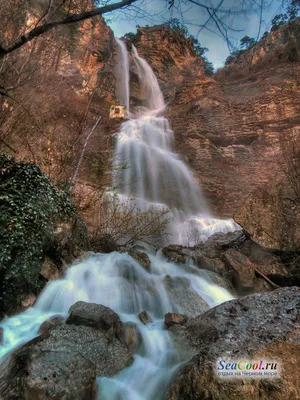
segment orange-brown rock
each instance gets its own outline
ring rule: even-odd
[[[186,43],[186,58],[182,57],[182,48],[178,45],[173,45],[174,35],[166,35],[164,27],[161,32],[153,32],[149,29],[141,29],[135,44],[156,72],[161,86],[168,100],[167,114],[175,134],[175,143],[178,151],[186,162],[193,168],[214,212],[220,216],[229,217],[236,213],[238,222],[265,246],[292,250],[296,247],[289,245],[292,236],[289,232],[286,239],[280,242],[279,236],[286,222],[275,224],[272,215],[272,203],[258,205],[259,210],[246,208],[248,198],[256,203],[257,191],[275,183],[282,186],[287,179],[283,171],[283,165],[287,161],[282,151],[291,140],[300,137],[300,95],[299,86],[300,68],[298,59],[289,55],[295,54],[294,47],[300,45],[297,39],[293,42],[288,35],[287,28],[283,28],[277,33],[273,32],[251,49],[245,52],[235,61],[219,71],[211,78],[203,74],[203,63],[200,67]],[[299,228],[295,228],[292,212],[289,223],[299,245]],[[168,77],[167,69],[164,65],[166,57],[173,66]],[[279,213],[275,210],[277,220],[290,208],[286,205]],[[173,85],[165,85],[168,78],[172,81]],[[259,228],[265,234],[258,234]]]

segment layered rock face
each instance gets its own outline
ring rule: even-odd
[[[203,74],[203,64],[198,63],[187,42],[184,53],[179,45],[172,45],[177,33],[165,34],[165,29],[153,32],[151,28],[140,30],[135,43],[139,51],[153,67],[166,96],[169,100],[167,111],[174,132],[178,151],[193,169],[215,213],[227,217],[236,214],[238,220],[256,239],[266,246],[293,249],[299,245],[291,242],[291,237],[299,237],[299,226],[294,224],[299,212],[298,208],[292,209],[291,204],[282,204],[283,209],[278,212],[270,200],[265,198],[257,201],[259,191],[270,193],[269,185],[278,197],[278,192],[274,185],[282,187],[282,181],[288,181],[283,172],[283,164],[287,161],[283,153],[291,139],[299,137],[299,84],[300,69],[298,61],[288,55],[293,53],[287,33],[283,30],[269,36],[228,66],[221,70],[211,79]],[[288,224],[293,226],[283,239],[282,232]],[[167,58],[174,67],[168,71],[164,66]],[[281,215],[287,211],[290,215],[287,222]],[[257,208],[248,204],[250,200],[257,202]],[[285,184],[285,192],[291,192],[289,185]],[[171,80],[172,84],[166,85],[166,76]]]
[[[87,135],[101,114],[101,123],[91,137],[77,177],[78,187],[74,190],[76,197],[79,192],[83,198],[91,196],[95,186],[104,174],[110,150],[113,146],[112,134],[118,128],[109,121],[109,107],[114,101],[114,91],[115,87],[113,74],[114,64],[113,58],[115,53],[113,34],[100,16],[77,24],[59,27],[43,35],[7,57],[0,74],[0,87],[10,88],[10,97],[0,96],[1,151],[19,158],[25,158],[39,165],[50,177],[53,182],[65,187],[73,176]],[[16,21],[13,36],[8,22],[1,27],[9,44],[13,43],[25,26],[28,30],[39,18],[47,8],[48,1],[41,1],[38,5],[28,2],[21,19]],[[88,2],[72,2],[74,12],[82,12],[89,2],[92,8],[93,1]],[[8,16],[4,15],[4,22],[8,21]],[[77,202],[81,204],[81,197]]]

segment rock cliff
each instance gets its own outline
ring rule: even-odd
[[[140,29],[135,40],[135,45],[155,70],[168,102],[167,114],[175,134],[177,150],[193,169],[215,213],[227,217],[236,214],[237,221],[265,246],[293,249],[299,245],[299,225],[298,221],[299,207],[291,207],[291,204],[283,204],[279,212],[273,204],[278,192],[275,185],[285,192],[290,192],[294,189],[286,184],[287,178],[284,172],[284,165],[288,158],[283,154],[292,141],[297,142],[300,134],[299,129],[300,94],[299,89],[300,68],[297,53],[300,43],[290,38],[288,31],[291,27],[285,27],[275,33],[271,33],[253,48],[246,51],[232,63],[217,72],[212,78],[205,75],[203,65],[192,51],[188,42],[184,45],[185,53],[178,44],[172,45],[178,33],[166,32],[166,28],[162,26],[161,30]],[[273,202],[259,195],[261,191],[269,193],[274,191]],[[165,84],[169,74],[166,65],[174,65],[169,71],[170,84]],[[256,202],[256,207],[249,207],[249,202]],[[280,216],[289,213],[288,221]],[[282,233],[288,226],[286,237],[282,237]],[[293,29],[297,32],[300,27],[296,24]],[[291,237],[298,238],[292,244]]]
[[[293,250],[299,246],[299,204],[295,204],[294,190],[285,173],[286,150],[292,140],[299,138],[299,83],[300,69],[298,57],[298,21],[291,39],[289,26],[270,34],[211,77],[205,74],[205,61],[195,53],[191,39],[186,39],[181,31],[174,31],[165,26],[138,29],[138,34],[127,40],[128,48],[133,43],[141,55],[149,62],[157,76],[167,102],[166,115],[170,120],[175,134],[176,149],[193,170],[216,216],[228,217],[232,216],[262,244],[269,247]],[[116,103],[114,70],[116,49],[112,33],[101,17],[68,27],[63,27],[46,35],[10,56],[6,67],[0,74],[1,86],[19,82],[9,96],[1,96],[1,151],[38,163],[54,182],[65,186],[73,175],[86,137],[98,117],[102,115],[101,123],[90,140],[80,170],[74,193],[80,207],[85,211],[94,200],[100,187],[109,183],[110,157],[114,142],[113,135],[118,129],[120,121],[109,120],[109,107]],[[132,104],[137,106],[143,101],[133,67],[131,72]],[[27,10],[27,23],[36,17],[32,10]],[[89,222],[94,221],[93,211],[85,215]],[[17,73],[22,67],[27,75]],[[10,68],[15,62],[18,68]]]

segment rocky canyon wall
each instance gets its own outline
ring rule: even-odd
[[[177,150],[193,169],[216,215],[227,217],[234,215],[239,223],[264,245],[279,248],[294,248],[299,246],[299,209],[288,200],[283,201],[284,196],[278,195],[278,190],[291,194],[293,188],[289,187],[284,171],[287,158],[285,154],[292,141],[298,142],[300,134],[300,95],[299,86],[300,72],[299,59],[294,56],[300,42],[293,44],[284,29],[269,35],[253,48],[245,52],[231,64],[217,72],[212,78],[205,76],[201,62],[186,43],[183,50],[176,42],[177,33],[166,33],[166,28],[162,27],[154,32],[150,29],[140,29],[136,39],[136,46],[154,69],[168,99],[167,115],[174,130]],[[176,73],[165,65],[176,65]]]
[[[288,157],[283,156],[292,138],[299,138],[300,112],[299,90],[300,70],[297,56],[298,42],[291,42],[284,28],[270,35],[211,77],[205,75],[205,62],[193,49],[192,40],[184,38],[183,33],[170,30],[166,25],[149,28],[140,28],[136,36],[127,40],[128,48],[133,43],[141,55],[149,62],[157,76],[167,102],[166,115],[170,120],[175,136],[175,148],[193,170],[216,216],[229,217],[233,216],[259,241],[268,247],[293,248],[299,243],[299,208],[293,204],[293,189],[288,185],[283,166]],[[98,117],[102,114],[102,121],[91,138],[80,169],[75,193],[83,210],[97,192],[97,188],[109,183],[109,161],[114,142],[113,134],[118,130],[120,121],[109,120],[109,107],[116,103],[114,69],[116,50],[112,33],[101,17],[78,24],[60,28],[30,43],[7,58],[0,74],[1,86],[14,88],[8,95],[0,97],[1,115],[1,151],[19,158],[25,158],[39,164],[55,183],[65,185],[73,175],[86,137]],[[143,104],[143,97],[139,90],[135,70],[131,69],[132,105]],[[28,8],[21,24],[29,24],[37,18],[37,8]],[[19,33],[11,32],[9,25],[5,30],[8,38]],[[292,200],[273,201],[277,198],[291,199]],[[286,193],[282,197],[278,191]],[[281,218],[288,213],[288,218]]]

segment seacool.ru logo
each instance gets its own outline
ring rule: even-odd
[[[280,364],[278,361],[270,360],[255,360],[243,359],[233,360],[219,359],[216,363],[216,369],[215,371],[218,377],[223,378],[256,378],[278,378],[280,375]]]

